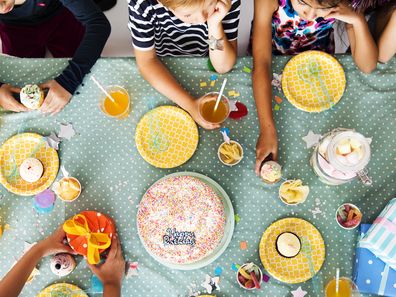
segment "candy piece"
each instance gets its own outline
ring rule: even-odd
[[[256,276],[254,272],[251,272],[250,275],[251,276],[254,283],[256,289],[260,289],[260,283],[258,281]]]
[[[345,211],[348,212],[351,210],[351,206],[347,204],[346,204],[344,205],[343,206]]]
[[[246,288],[250,289],[255,287],[254,282],[252,280],[248,280],[244,285]]]
[[[352,220],[354,215],[354,210],[350,210],[348,213],[347,220],[348,221]]]
[[[246,279],[250,280],[253,278],[242,268],[239,269],[239,274],[241,275]]]
[[[242,250],[246,250],[247,248],[247,242],[245,241],[241,241],[240,244],[240,249]]]
[[[352,152],[345,157],[348,163],[353,164],[351,165],[355,165],[358,164],[360,160],[359,155],[360,154],[356,151],[354,151]]]
[[[241,284],[246,284],[244,283],[248,280],[246,279],[240,274],[238,274],[238,279]]]
[[[264,274],[263,275],[263,281],[267,283],[269,281],[270,277],[268,275]]]
[[[351,147],[349,140],[343,140],[337,145],[336,152],[341,155],[346,155],[352,152]]]
[[[350,139],[350,145],[353,150],[356,150],[361,149],[362,145],[358,140],[354,139]]]

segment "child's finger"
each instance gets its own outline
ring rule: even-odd
[[[117,235],[112,238],[112,242],[108,258],[112,258],[112,259],[116,258],[118,252],[119,246],[117,241],[118,241]]]
[[[47,95],[47,96],[44,101],[40,109],[43,113],[47,113],[49,109],[49,105],[50,107],[52,100],[53,102],[53,97],[51,95]]]
[[[11,86],[10,85],[10,90],[15,93],[20,93],[21,89],[22,88]]]

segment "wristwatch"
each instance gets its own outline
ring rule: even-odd
[[[207,40],[207,42],[209,45],[210,50],[218,50],[223,51],[224,49],[224,42],[223,38],[219,39],[217,39],[213,36],[210,36],[209,40]]]

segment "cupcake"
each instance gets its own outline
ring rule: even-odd
[[[60,277],[63,277],[68,275],[75,269],[76,265],[76,263],[73,257],[69,254],[68,254],[62,253],[64,254],[57,254],[52,257],[50,263],[50,267],[52,272],[56,275]]]
[[[22,163],[19,168],[19,174],[21,178],[25,181],[29,183],[33,183],[39,180],[43,174],[44,169],[42,164],[38,159],[32,158],[26,158]]]
[[[264,182],[268,184],[273,184],[278,183],[282,176],[281,170],[281,166],[277,163],[273,161],[266,161],[262,166],[260,173],[260,175]]]
[[[276,248],[279,254],[284,257],[287,258],[292,258],[296,257],[299,253],[301,249],[301,242],[299,238],[296,234],[289,232],[284,232],[279,235],[276,241]]]
[[[79,181],[76,178],[72,177],[64,177],[58,182],[54,183],[53,189],[56,194],[60,199],[64,201],[71,202],[77,199],[79,196],[81,192],[81,185]]]
[[[33,84],[33,85],[29,84],[22,88],[22,89],[20,93],[20,97],[21,103],[25,106],[30,109],[39,109],[42,104],[44,100],[44,92],[37,85]]]

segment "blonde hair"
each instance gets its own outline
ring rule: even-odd
[[[163,5],[168,8],[173,9],[180,7],[195,7],[201,5],[206,1],[204,0],[159,0],[162,4]]]

